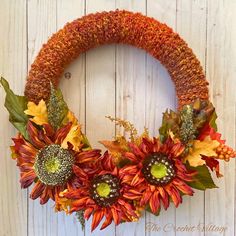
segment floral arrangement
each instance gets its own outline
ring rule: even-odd
[[[76,213],[83,227],[86,220],[92,216],[91,230],[95,230],[102,220],[101,230],[105,228],[113,222],[117,225],[123,222],[130,222],[137,221],[145,210],[159,216],[161,209],[167,210],[172,201],[176,208],[182,201],[183,195],[193,196],[194,189],[204,190],[216,187],[210,173],[222,178],[219,161],[228,161],[236,156],[236,152],[225,144],[217,130],[216,121],[217,116],[214,107],[208,99],[207,83],[202,76],[202,70],[197,60],[182,40],[166,26],[150,18],[124,11],[115,11],[90,15],[69,24],[62,30],[55,34],[43,48],[31,68],[24,96],[15,95],[6,80],[1,78],[0,82],[6,93],[5,106],[9,113],[9,120],[19,132],[14,139],[11,148],[12,156],[20,170],[20,183],[22,188],[33,186],[29,197],[35,200],[39,198],[41,204],[45,204],[51,199],[54,203],[55,212],[63,211],[69,214]],[[131,37],[136,27],[143,30],[149,27],[156,30],[156,26],[160,27],[171,49],[175,48],[174,42],[181,46],[176,50],[183,50],[187,59],[182,59],[195,70],[172,69],[170,62],[165,62],[169,55],[159,55],[163,63],[168,64],[167,68],[174,77],[178,97],[180,102],[178,111],[167,110],[163,115],[162,124],[157,137],[150,137],[148,129],[144,127],[144,131],[140,136],[134,126],[130,122],[117,118],[107,117],[117,125],[123,127],[124,133],[118,135],[111,141],[105,140],[101,142],[107,149],[103,155],[100,150],[92,148],[88,140],[81,130],[81,125],[68,107],[63,98],[61,91],[55,87],[57,77],[61,72],[65,65],[80,52],[92,47],[95,38],[94,31],[101,28],[92,28],[93,24],[101,22],[104,33],[102,37],[97,31],[97,45],[102,43],[101,37],[107,42],[116,36],[115,42],[120,41],[141,46],[134,38],[130,41],[124,30],[135,24],[128,37]],[[188,90],[185,96],[181,86],[189,74],[191,75],[186,86]],[[69,56],[51,64],[58,57],[64,53],[69,46]],[[77,38],[76,50],[71,45],[75,42],[68,43],[71,38]],[[107,21],[113,22],[115,30],[103,27],[110,25]],[[123,34],[123,41],[116,34]],[[93,40],[89,41],[89,36],[93,34]],[[150,37],[149,44],[153,42],[154,38]],[[173,54],[172,62],[178,56]],[[81,39],[84,34],[88,39]],[[142,48],[149,48],[147,43]],[[145,37],[152,35],[151,31]],[[86,28],[89,22],[90,29]],[[180,74],[185,76],[180,79]],[[67,44],[62,43],[66,39]],[[63,53],[58,52],[63,49]]]

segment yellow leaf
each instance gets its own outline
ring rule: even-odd
[[[103,140],[105,141],[100,141],[100,143],[104,145],[110,152],[122,152],[123,150],[122,146],[121,145],[118,141],[111,141]]]
[[[203,141],[197,140],[196,139],[193,143],[193,147],[189,154],[185,157],[184,162],[188,161],[191,166],[196,167],[205,164],[205,162],[206,161],[202,160],[202,156],[213,157],[217,156],[216,149],[220,144],[218,141],[214,140],[211,139],[210,136],[207,136]]]
[[[73,126],[78,125],[78,121],[74,114],[74,113],[69,110],[66,117],[64,118],[63,123],[65,126],[68,122],[72,122],[72,124]]]
[[[121,160],[122,162],[122,155],[125,151],[129,150],[128,149],[127,141],[124,136],[120,136],[116,138],[118,139],[114,141],[108,141],[106,140],[102,141],[98,141],[106,147],[112,156],[113,157],[113,161],[116,165],[120,163]]]
[[[82,138],[81,130],[79,125],[75,125],[77,126],[72,126],[72,127],[66,137],[63,141],[61,145],[62,148],[67,149],[68,147],[68,142],[72,144],[73,146],[73,150],[78,151],[79,151],[82,145],[82,141],[83,137]]]
[[[174,143],[180,143],[181,141],[177,138],[175,137],[174,133],[170,130],[168,130],[168,134],[171,139]]]
[[[47,107],[44,100],[41,100],[37,106],[34,102],[28,102],[27,107],[28,109],[24,111],[24,113],[30,116],[33,116],[33,118],[30,118],[35,124],[42,125],[49,122],[48,121]]]

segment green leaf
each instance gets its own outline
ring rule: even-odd
[[[175,134],[177,134],[179,131],[179,122],[180,124],[179,114],[171,110],[166,110],[163,114],[162,122],[162,126],[159,129],[160,138],[161,142],[164,142],[166,139],[168,135],[168,131],[170,130]]]
[[[186,164],[187,169],[192,171],[196,171],[197,173],[197,175],[193,178],[196,179],[192,182],[190,182],[187,184],[193,188],[200,190],[212,189],[213,188],[218,188],[213,181],[213,180],[209,171],[209,170],[206,165],[198,166],[199,167],[194,167],[190,166],[188,162]]]
[[[91,146],[88,139],[85,134],[81,133],[82,137],[83,137],[83,141],[84,145],[82,149],[83,149],[83,151],[91,150],[92,147]]]
[[[28,121],[28,117],[24,112],[27,108],[27,101],[26,97],[22,96],[15,95],[11,89],[10,90],[9,84],[2,76],[0,82],[4,89],[6,93],[5,104],[5,106],[9,113],[9,120],[14,126],[27,140],[29,139],[26,126]]]
[[[209,123],[212,128],[214,128],[215,131],[217,131],[217,126],[216,122],[217,116],[216,112],[214,111],[210,119]]]
[[[205,124],[210,122],[211,118],[213,127],[215,126],[215,119],[216,114],[213,113],[215,113],[215,109],[212,103],[208,101],[202,101],[198,99],[195,102],[193,105],[194,111],[194,125],[197,130],[201,130],[202,126],[203,128]]]
[[[68,107],[66,103],[63,98],[62,92],[58,89],[55,89],[51,83],[51,91],[49,100],[47,105],[48,113],[48,118],[49,122],[53,127],[54,129],[58,129],[61,125],[63,120],[67,114],[68,112]]]

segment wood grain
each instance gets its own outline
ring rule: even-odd
[[[116,117],[132,122],[141,134],[144,130],[145,122],[146,98],[146,54],[143,50],[137,49],[133,47],[125,45],[118,45],[116,49]],[[127,223],[122,224],[116,227],[116,236],[126,235],[128,227],[130,235],[141,236],[145,235],[145,225],[146,221],[145,214],[143,214],[142,218],[137,222],[131,224]],[[127,1],[117,0],[116,3],[116,8],[121,9],[125,9],[130,10],[136,12],[140,12],[145,15],[146,13],[146,0],[134,1]],[[116,133],[122,133],[122,129],[117,126]]]
[[[147,102],[145,114],[146,114],[146,124],[150,131],[151,135],[158,136],[158,130],[161,124],[162,118],[162,114],[167,108],[170,109],[175,110],[176,106],[176,99],[174,87],[169,75],[164,67],[157,61],[153,58],[149,56],[147,59],[147,86],[146,90],[147,98]],[[167,1],[163,0],[159,1],[152,0],[147,2],[147,15],[153,17],[175,29],[176,25],[176,1]],[[171,235],[175,235],[175,231],[174,233],[171,227],[169,230],[169,225],[175,225],[175,207],[171,203],[168,211],[162,210],[160,215],[157,217],[149,213],[146,213],[146,218],[147,226],[151,225],[156,226],[155,230],[148,230],[145,234],[149,236],[153,236],[157,234],[156,228],[160,229],[159,234]]]
[[[28,30],[28,66],[32,63],[43,43],[45,43],[52,33],[57,30],[57,24],[56,20],[57,10],[56,1],[42,1],[30,0],[27,2]],[[53,208],[53,202],[49,201],[47,205],[40,206],[39,200],[34,201],[29,198],[28,215],[28,235],[40,236],[53,235],[58,235],[58,215],[54,213]]]
[[[16,136],[16,131],[8,121],[8,113],[4,107],[5,93],[1,87],[0,92],[0,105],[1,123],[0,127],[1,137],[0,148],[1,152],[0,163],[0,184],[1,188],[0,199],[0,235],[5,236],[14,235],[18,236],[27,235],[27,205],[28,201],[27,196],[27,190],[21,190],[19,182],[19,171],[11,157],[9,146],[11,145],[11,137]],[[6,0],[1,1],[0,14],[0,75],[6,78],[16,93],[20,94],[23,92],[24,88],[25,79],[27,71],[27,42],[26,9],[26,5],[24,1],[11,1]]]
[[[236,22],[234,18],[236,11],[236,2],[232,0],[125,0],[101,0],[97,1],[87,0],[1,0],[0,15],[0,74],[9,80],[11,87],[17,92],[22,94],[28,67],[34,59],[42,45],[55,32],[67,22],[89,13],[104,10],[124,9],[141,12],[168,24],[184,38],[196,54],[205,68],[207,77],[210,83],[211,99],[216,107],[219,117],[218,122],[219,130],[227,140],[229,145],[235,148],[236,126],[236,95],[235,91],[236,63]],[[5,94],[0,88],[0,108],[1,122],[0,131],[2,135],[0,146],[2,153],[0,160],[0,184],[1,188],[0,201],[0,236],[62,236],[66,235],[75,236],[79,235],[88,236],[93,235],[120,236],[187,235],[194,236],[199,235],[214,236],[222,235],[231,236],[235,235],[235,205],[236,200],[235,189],[236,176],[235,171],[235,161],[221,165],[224,178],[214,180],[220,188],[213,190],[209,190],[204,193],[196,191],[194,198],[184,197],[183,203],[177,210],[172,206],[166,211],[162,211],[159,217],[146,213],[138,223],[124,224],[117,227],[113,224],[103,231],[95,230],[92,234],[90,230],[91,220],[86,223],[85,231],[82,230],[75,216],[67,216],[63,213],[55,214],[52,202],[42,207],[37,200],[33,201],[28,198],[27,190],[21,190],[18,183],[19,173],[10,157],[10,152],[8,147],[11,143],[10,138],[17,133],[7,120],[8,115],[3,106]],[[81,56],[68,67],[62,77],[61,87],[65,98],[69,106],[79,119],[93,146],[97,148],[103,147],[96,141],[106,139],[111,139],[120,129],[116,128],[111,122],[105,119],[105,114],[131,120],[141,133],[144,125],[148,127],[151,135],[157,135],[163,113],[166,108],[176,109],[175,90],[168,74],[164,67],[153,58],[142,51],[125,45],[110,45],[95,49]],[[183,232],[174,230],[173,226],[196,226],[200,223],[205,224],[205,231]],[[209,231],[210,224],[228,227],[224,233]],[[155,227],[150,230],[146,225],[151,222]]]
[[[179,34],[183,37],[196,54],[202,65],[205,69],[206,53],[206,34],[207,10],[207,6],[206,1],[197,0],[199,1],[178,0],[177,5],[177,20],[176,29]],[[205,223],[204,212],[204,192],[195,190],[195,193],[193,197],[183,197],[183,203],[176,211],[176,225],[183,226],[187,225],[192,226],[197,226]],[[198,230],[195,233],[195,235],[204,235],[204,231]],[[182,235],[182,232],[176,232],[176,235]],[[195,19],[198,19],[198,24],[195,24]],[[194,204],[197,202],[199,204]]]
[[[91,145],[95,148],[102,148],[102,145],[97,142],[100,140],[106,140],[115,135],[115,128],[114,124],[108,121],[105,117],[107,115],[115,116],[115,48],[113,45],[109,45],[94,49],[86,53],[86,134],[90,141]],[[115,9],[115,1],[105,0],[100,0],[99,4],[95,4],[93,0],[88,0],[86,3],[86,14],[93,12],[106,10],[107,11]],[[100,232],[101,223],[91,235],[99,236],[106,235],[110,236],[115,235],[115,225],[113,224],[104,230]],[[85,231],[85,235],[90,235],[91,229],[91,218],[86,224]]]
[[[236,67],[236,52],[235,48],[236,36],[236,30],[235,13],[232,9],[236,9],[236,1],[214,1],[210,0],[208,3],[207,42],[207,56],[206,73],[211,85],[211,90],[212,100],[216,108],[218,116],[218,127],[223,136],[231,146],[235,147],[235,139],[236,135],[235,130],[235,106],[236,102],[235,89]],[[230,164],[226,163],[221,165],[222,171],[224,178],[214,180],[219,187],[219,189],[210,190],[206,192],[205,207],[205,221],[207,226],[213,222],[217,225],[224,225],[228,227],[225,235],[235,235],[235,182],[235,161],[231,161]],[[212,235],[211,231],[206,231],[205,235]]]
[[[68,66],[62,77],[60,84],[61,90],[63,91],[63,95],[71,111],[73,111],[75,115],[83,126],[82,127],[84,133],[85,131],[85,55],[81,55],[78,59]],[[57,0],[57,30],[61,29],[66,23],[71,21],[84,15],[85,13],[85,2],[76,0],[70,0],[70,4],[63,0]],[[76,217],[75,214],[69,215],[64,214],[66,213],[59,213],[57,226],[58,230],[58,236],[70,235],[71,236],[81,236],[85,234],[81,227],[81,226]]]

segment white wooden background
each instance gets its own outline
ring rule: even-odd
[[[211,97],[216,107],[219,116],[218,123],[220,130],[227,139],[230,146],[235,147],[236,116],[236,98],[235,94],[236,70],[236,0],[230,0],[85,0],[0,0],[0,74],[8,80],[15,91],[22,94],[24,89],[26,75],[30,65],[44,42],[67,22],[88,13],[105,10],[124,9],[141,12],[146,15],[154,17],[172,27],[186,40],[197,55],[206,71],[207,78],[210,82]],[[41,206],[38,201],[33,201],[27,198],[29,191],[20,189],[18,182],[19,173],[10,157],[9,145],[11,144],[10,138],[17,133],[8,122],[8,115],[3,106],[5,93],[0,88],[0,133],[1,137],[0,146],[0,236],[72,236],[83,235],[128,236],[137,235],[141,236],[166,235],[224,235],[231,236],[235,235],[236,210],[235,175],[235,161],[222,165],[223,178],[216,181],[220,188],[205,192],[196,191],[195,196],[191,198],[184,196],[184,203],[177,209],[171,206],[167,212],[162,212],[160,217],[154,217],[148,213],[137,223],[123,224],[117,227],[113,225],[103,231],[96,230],[91,235],[89,223],[87,223],[84,233],[74,216],[66,216],[62,213],[54,214],[51,203],[45,206]],[[62,78],[61,87],[68,103],[84,125],[84,130],[95,147],[100,147],[96,140],[112,138],[116,131],[114,125],[104,118],[105,114],[128,119],[136,125],[140,131],[145,124],[149,128],[152,134],[157,134],[161,120],[162,112],[168,107],[174,109],[176,105],[174,87],[165,69],[156,61],[145,52],[129,46],[109,45],[90,51],[81,57],[68,67],[66,71],[71,73],[71,79]],[[218,227],[226,227],[226,231],[222,233],[205,229],[192,232],[181,232],[180,228],[166,227],[172,225],[177,227],[196,226],[200,224],[208,226],[212,224]],[[156,226],[150,230],[145,226],[150,222]]]

